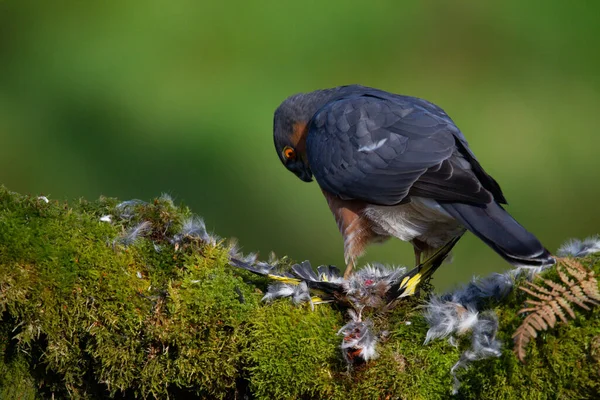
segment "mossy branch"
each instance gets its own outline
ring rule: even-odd
[[[203,398],[249,398],[438,399],[449,398],[452,388],[451,368],[458,360],[465,345],[458,337],[458,348],[440,340],[423,345],[428,328],[420,305],[423,297],[403,300],[392,310],[373,319],[383,339],[378,346],[379,357],[349,371],[341,354],[339,330],[344,324],[345,312],[329,304],[297,306],[284,299],[267,305],[260,301],[268,281],[229,265],[229,244],[206,233],[201,222],[187,208],[177,207],[165,196],[151,203],[137,202],[118,203],[114,198],[66,203],[12,193],[0,187],[0,398],[36,399],[41,398],[161,398],[181,396]],[[526,293],[514,290],[503,302],[490,302],[488,306],[498,317],[498,339],[505,343],[500,357],[474,362],[469,369],[460,371],[460,398],[474,399],[593,398],[600,390],[600,308],[574,309],[575,319],[532,338],[526,349],[527,364],[520,363],[510,348],[512,334],[524,319],[518,313],[526,299]],[[562,282],[557,270],[549,270],[541,279]],[[598,273],[600,264],[589,257],[582,262]]]

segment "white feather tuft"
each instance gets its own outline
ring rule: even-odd
[[[570,239],[560,247],[557,253],[559,257],[565,257],[569,256],[574,257],[584,257],[588,255],[600,252],[600,235],[596,235],[587,238],[582,241],[578,239]]]

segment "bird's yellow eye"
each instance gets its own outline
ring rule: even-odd
[[[283,150],[283,155],[286,160],[294,159],[296,154],[294,149],[288,146],[286,146]]]

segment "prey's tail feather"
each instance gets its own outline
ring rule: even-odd
[[[441,203],[441,207],[487,244],[500,255],[510,263],[516,266],[537,266],[550,265],[556,262],[551,254],[534,235],[529,232],[522,226],[498,204],[494,202],[482,207],[473,205],[458,203]]]
[[[441,247],[437,249],[433,255],[411,270],[398,279],[397,282],[392,285],[386,294],[386,298],[388,301],[392,301],[398,298],[414,295],[420,284],[425,280],[431,277],[448,256],[455,245],[462,236],[462,232],[460,235],[454,238]]]

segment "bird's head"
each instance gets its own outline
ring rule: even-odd
[[[306,140],[308,132],[308,126],[315,113],[330,101],[343,93],[347,87],[340,87],[331,89],[320,90],[308,93],[297,94],[289,97],[276,109],[274,116],[274,142],[277,153],[284,166],[305,182],[312,181],[312,173],[309,164],[306,149]]]
[[[306,109],[304,95],[300,94],[292,96],[284,101],[276,110],[274,116],[274,140],[275,148],[280,159],[286,168],[297,176],[303,181],[308,182],[312,181],[312,173],[308,161],[306,151],[306,139],[308,131],[308,123],[315,111],[311,115],[309,110]]]

